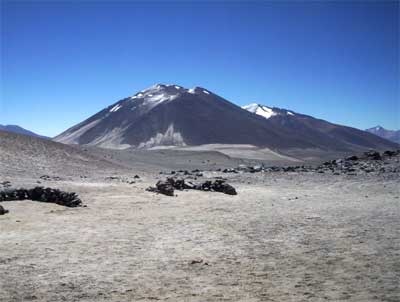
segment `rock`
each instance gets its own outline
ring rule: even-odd
[[[75,192],[68,193],[57,189],[38,187],[30,189],[19,189],[0,191],[0,201],[8,201],[29,199],[34,201],[55,203],[61,205],[69,207],[76,207],[81,205],[82,201],[78,197]]]
[[[161,180],[157,182],[156,186],[157,192],[158,192],[165,195],[170,196],[174,196],[174,188],[172,184],[167,180],[168,181],[163,181]]]
[[[230,195],[237,195],[237,193],[234,187],[226,183],[222,180],[215,180],[213,184],[212,185],[212,189],[215,191],[224,193]]]
[[[4,207],[0,205],[0,215],[3,215],[9,212],[9,211],[3,208]]]
[[[157,182],[156,187],[150,187],[146,189],[147,191],[159,193],[169,196],[174,196],[174,189],[180,190],[189,189],[199,190],[204,191],[208,191],[221,192],[230,195],[238,195],[234,187],[226,183],[225,180],[219,179],[213,181],[209,180],[199,184],[194,184],[190,182],[187,182],[183,179],[168,178],[164,181],[161,180]]]
[[[353,156],[347,157],[346,160],[351,161],[357,161],[358,159],[358,157],[354,155]]]
[[[2,181],[4,182],[0,182],[0,186],[1,185],[6,188],[11,187],[11,185],[10,181]]]
[[[140,177],[139,175],[136,175],[132,178],[137,179],[141,178]]]
[[[256,166],[249,167],[249,171],[250,173],[254,173],[261,172],[263,168],[261,165],[254,165]]]
[[[398,152],[389,150],[385,151],[383,153],[384,156],[390,157],[394,156],[398,154]]]
[[[364,156],[368,158],[368,159],[375,160],[381,160],[382,158],[379,152],[371,150],[372,151],[364,152]]]

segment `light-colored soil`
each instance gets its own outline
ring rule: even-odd
[[[78,192],[87,208],[66,208],[61,206],[30,201],[17,201],[0,203],[11,212],[0,217],[0,301],[283,301],[399,301],[400,252],[400,195],[396,180],[377,180],[314,175],[263,175],[253,176],[252,184],[234,183],[238,190],[238,196],[196,191],[178,192],[178,197],[168,197],[144,191],[145,187],[155,182],[150,179],[133,185],[96,181],[53,182],[52,186]]]
[[[215,152],[198,152],[163,150],[146,153],[78,149],[41,140],[5,135],[0,132],[0,182],[10,181],[13,186],[29,188],[38,184],[78,193],[86,207],[68,208],[59,205],[29,201],[9,201],[0,203],[11,212],[0,216],[0,302],[35,301],[119,301],[186,301],[190,302],[217,301],[294,301],[358,301],[400,301],[400,198],[398,173],[366,173],[352,176],[314,173],[263,173],[223,174],[207,171],[201,179],[223,176],[237,189],[238,195],[232,196],[216,193],[196,191],[177,192],[178,197],[169,197],[144,191],[162,177],[160,171],[181,168],[188,169],[233,166],[241,162]],[[60,177],[61,181],[39,179],[44,174]],[[142,177],[133,184],[128,184],[135,174]],[[120,180],[108,176],[120,176]]]

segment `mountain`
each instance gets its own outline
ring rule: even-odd
[[[149,148],[157,146],[192,146],[208,144],[246,144],[278,150],[294,148],[327,148],[333,150],[348,150],[374,148],[392,148],[395,144],[359,130],[353,129],[357,134],[348,138],[349,143],[337,140],[332,142],[332,137],[341,135],[346,136],[348,131],[343,129],[351,128],[340,126],[328,137],[321,132],[316,136],[305,133],[301,135],[290,127],[282,127],[282,124],[245,110],[204,88],[198,87],[189,89],[176,85],[169,85],[157,84],[134,95],[123,99],[102,110],[84,121],[72,127],[54,138],[55,141],[70,144],[83,144],[122,149],[131,147],[138,148]],[[280,109],[274,109],[277,113],[273,120],[287,112],[286,116],[302,116]],[[334,124],[320,122],[327,128]],[[307,132],[311,125],[303,130]]]
[[[374,134],[378,136],[386,139],[400,144],[400,130],[388,130],[378,125],[378,126],[371,128],[365,130],[368,132]]]
[[[0,130],[20,134],[22,134],[34,137],[47,138],[47,137],[39,135],[35,133],[21,127],[17,125],[0,125]]]
[[[264,118],[269,124],[287,131],[301,138],[305,141],[316,146],[321,149],[342,151],[351,150],[373,149],[398,148],[399,146],[384,139],[377,139],[377,137],[358,129],[341,125],[334,124],[314,117],[279,108],[262,105],[253,103],[242,107],[244,109],[254,114]]]
[[[255,116],[204,88],[198,87],[187,89],[177,85],[169,85],[157,84],[130,97],[121,100],[106,108],[79,124],[71,128],[54,138],[58,142],[73,144],[83,144],[96,145],[109,148],[125,148],[129,147],[146,148],[163,145],[185,146],[217,143],[224,144],[246,144],[276,148],[305,147],[310,146],[289,133],[284,133],[264,123],[262,118]]]

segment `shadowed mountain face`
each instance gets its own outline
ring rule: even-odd
[[[365,130],[368,132],[374,134],[378,136],[386,139],[400,144],[400,130],[388,130],[380,126],[378,126],[371,128]]]
[[[352,138],[347,138],[345,142],[338,140],[331,142],[332,137],[339,136],[346,137],[346,130],[332,129],[329,137],[324,132],[312,134],[306,133],[313,125],[303,125],[303,131],[299,131],[296,123],[292,125],[288,122],[277,122],[280,115],[274,116],[274,121],[258,114],[254,114],[235,105],[213,93],[201,87],[186,89],[180,86],[157,84],[130,97],[123,99],[99,112],[88,119],[55,137],[55,141],[71,144],[80,144],[97,145],[102,147],[122,149],[130,147],[141,148],[149,148],[157,146],[189,146],[207,144],[247,144],[275,149],[306,148],[324,148],[336,150],[347,150],[367,148],[390,148],[395,145],[359,130],[335,125],[322,121],[325,128],[340,127],[365,134],[367,138],[355,135],[355,142],[350,142]],[[281,110],[282,114],[286,111],[288,116],[297,116],[292,112]]]
[[[158,84],[138,93],[131,97],[122,100],[108,107],[81,123],[69,129],[55,138],[58,142],[96,145],[112,148],[124,148],[129,147],[146,148],[163,145],[185,146],[217,143],[224,144],[248,144],[275,148],[306,147],[313,146],[304,142],[289,133],[285,133],[266,124],[263,118],[250,113],[203,88],[198,87],[189,89],[174,85],[164,85]]]
[[[23,128],[17,125],[0,125],[0,130],[1,130],[14,133],[27,135],[30,136],[43,138],[48,139],[48,137],[42,136],[30,131]]]
[[[274,107],[272,108],[263,105],[255,104],[243,106],[243,109],[265,118],[266,122],[273,125],[278,128],[283,129],[302,138],[305,141],[315,145],[322,149],[330,150],[343,151],[352,150],[357,151],[365,149],[380,149],[395,148],[399,146],[384,139],[380,139],[373,135],[364,131],[354,128],[335,124],[306,115],[287,110]]]

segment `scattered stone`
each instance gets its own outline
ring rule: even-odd
[[[3,208],[4,207],[0,205],[0,215],[3,215],[9,212],[9,211]]]
[[[170,181],[169,182],[169,178],[165,181],[163,181],[161,180],[157,182],[156,187],[150,187],[146,189],[147,191],[154,192],[162,194],[169,196],[174,196],[174,188]]]
[[[371,150],[372,151],[364,152],[364,156],[368,158],[368,159],[375,160],[381,160],[382,158],[379,152]]]
[[[271,172],[294,172],[292,173],[306,172],[321,173],[319,174],[330,173],[337,175],[343,174],[350,175],[358,175],[358,172],[371,173],[397,173],[398,168],[394,167],[384,168],[381,166],[390,164],[389,161],[399,162],[400,150],[394,151],[390,150],[386,151],[381,154],[375,150],[371,150],[366,152],[361,156],[355,156],[357,155],[350,156],[344,159],[338,159],[327,161],[317,166],[289,166],[285,167],[275,166],[271,166],[267,167],[263,165],[259,165],[251,166],[242,164],[235,168],[218,169],[216,170],[224,173],[235,173],[244,172],[248,173]]]
[[[61,179],[60,177],[56,176],[43,175],[39,177],[40,179],[50,181],[60,181]]]
[[[394,151],[388,150],[384,152],[383,151],[383,155],[389,157],[391,157],[399,154],[400,150]]]
[[[2,181],[4,182],[0,182],[0,186],[1,185],[6,188],[11,187],[11,182],[9,181]]]
[[[106,181],[118,181],[124,183],[131,184],[135,184],[136,182],[137,181],[128,178],[117,176],[110,176],[105,178]],[[132,178],[134,179],[141,178],[137,175],[136,175]]]

